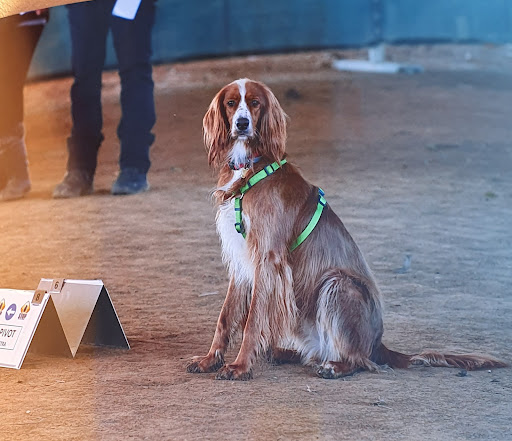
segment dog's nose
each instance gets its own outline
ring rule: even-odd
[[[244,117],[241,117],[237,119],[236,124],[237,129],[241,131],[245,131],[248,128],[249,124],[249,119]]]

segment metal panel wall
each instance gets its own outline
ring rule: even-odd
[[[479,41],[497,43],[512,42],[512,0],[255,0],[244,2],[236,0],[159,0],[157,4],[157,17],[153,35],[154,47],[154,62],[163,62],[191,58],[252,53],[258,53],[312,49],[367,46],[382,41],[393,43],[404,43],[453,41],[458,42]],[[36,53],[30,75],[36,76],[70,72],[69,32],[65,7],[52,8],[50,22],[46,28]],[[110,41],[107,56],[107,66],[114,66],[116,61]]]
[[[512,2],[508,0],[428,0],[424,1],[408,0],[382,0],[384,4],[384,32],[383,39],[388,42],[418,42],[425,41],[484,42],[497,43],[512,42]]]
[[[266,52],[286,49],[317,48],[340,46],[340,45],[353,46],[363,45],[370,41],[372,36],[371,18],[369,13],[372,0],[349,1],[337,0],[307,0],[297,1],[283,0],[244,2],[233,0],[227,0],[224,21],[228,53],[253,52]]]

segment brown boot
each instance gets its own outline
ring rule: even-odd
[[[28,163],[22,126],[16,135],[0,138],[0,173],[1,177],[0,182],[0,201],[4,201],[13,200],[21,198],[30,190],[31,186],[28,170]]]
[[[56,186],[53,192],[53,198],[59,199],[64,198],[71,198],[93,194],[93,182],[94,174],[85,170],[76,169],[67,171],[63,179],[63,181]]]

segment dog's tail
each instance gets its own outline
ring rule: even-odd
[[[418,354],[408,355],[388,349],[382,342],[375,354],[375,362],[380,365],[387,365],[393,368],[407,368],[413,365],[418,365],[436,367],[452,367],[470,370],[497,368],[509,366],[505,363],[492,357],[476,354],[444,354],[434,351],[425,351]]]

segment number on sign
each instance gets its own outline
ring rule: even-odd
[[[34,291],[34,295],[32,300],[32,304],[36,304],[36,305],[41,303],[43,299],[46,292],[45,290],[39,290],[41,289]]]

